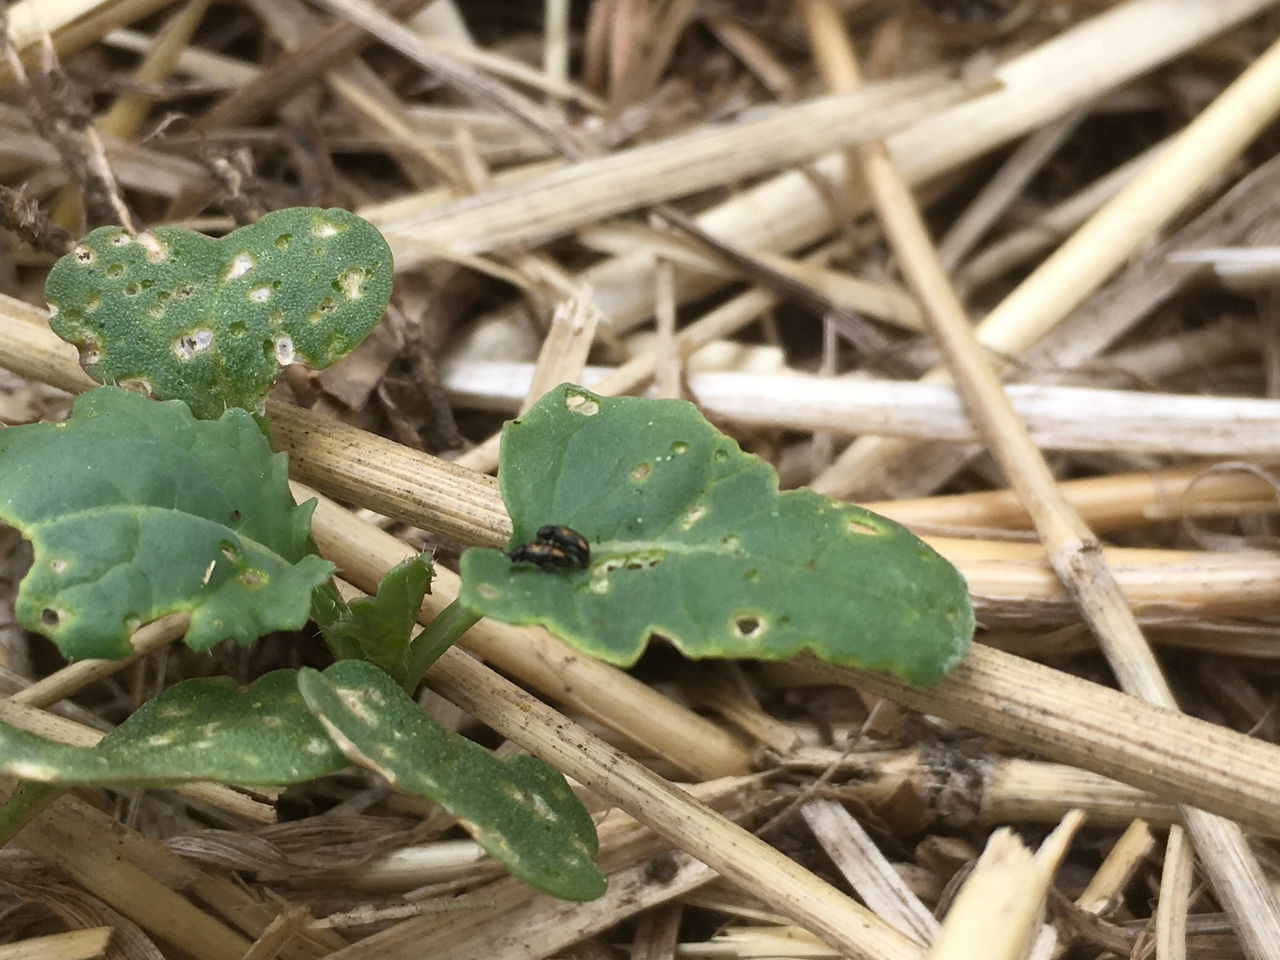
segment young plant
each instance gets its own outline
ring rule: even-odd
[[[436,799],[518,878],[562,897],[585,900],[604,891],[591,820],[559,774],[531,757],[497,761],[481,748],[436,726],[408,697],[433,661],[483,614],[516,623],[542,623],[583,651],[626,666],[653,636],[664,637],[689,656],[783,658],[807,650],[834,662],[890,670],[915,683],[931,683],[963,657],[975,623],[964,582],[956,570],[904,528],[860,508],[806,491],[778,492],[775,471],[715,430],[687,402],[600,397],[566,383],[504,430],[499,479],[515,532],[506,552],[472,549],[462,557],[462,595],[415,637],[410,634],[432,574],[429,559],[416,557],[389,572],[374,598],[343,603],[308,536],[310,505],[291,502],[283,454],[272,454],[254,418],[280,366],[298,358],[322,367],[358,343],[382,314],[390,288],[390,256],[375,229],[346,211],[283,210],[216,241],[170,227],[132,237],[115,227],[95,231],[53,268],[48,287],[55,331],[76,343],[91,375],[172,402],[158,403],[110,386],[77,399],[70,421],[0,431],[0,518],[19,527],[34,545],[35,564],[20,588],[16,613],[24,627],[50,636],[68,657],[122,657],[133,629],[168,612],[190,613],[186,643],[201,651],[227,636],[247,644],[266,632],[317,623],[339,662],[327,670],[276,671],[238,693],[227,678],[185,681],[161,693],[94,748],[62,746],[0,724],[0,770],[35,782],[0,810],[2,840],[54,794],[48,785],[161,784],[213,779],[256,784],[293,784],[353,763],[378,772],[400,790]]]

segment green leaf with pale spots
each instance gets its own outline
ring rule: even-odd
[[[399,679],[405,679],[411,631],[416,623],[424,596],[428,593],[433,567],[431,558],[424,554],[406,559],[389,570],[379,582],[376,596],[354,598],[335,621],[323,627],[324,636],[331,649],[339,651],[348,658],[368,659]]]
[[[241,691],[230,677],[192,679],[175,685],[144,704],[95,747],[70,746],[0,723],[0,771],[29,780],[73,786],[113,784],[164,785],[195,781],[213,781],[249,785],[283,785],[312,779],[348,766],[346,760],[304,702],[298,690],[296,670],[278,670],[265,675]]]
[[[34,563],[19,587],[15,613],[22,626],[50,637],[68,658],[119,658],[130,653],[129,635],[138,626],[171,612],[188,611],[192,617],[185,639],[192,648],[204,651],[227,637],[246,645],[267,632],[299,628],[306,624],[313,590],[329,578],[333,565],[308,551],[312,503],[295,506],[288,485],[285,455],[274,453],[249,412],[230,409],[218,420],[197,420],[181,401],[154,402],[117,387],[101,387],[76,398],[70,420],[17,426],[0,431],[0,519],[18,528],[34,545]]]
[[[302,695],[352,762],[383,775],[398,791],[433,799],[455,816],[474,838],[517,878],[534,887],[564,899],[589,901],[603,893],[607,882],[591,860],[598,848],[592,819],[559,773],[536,758],[522,754],[498,760],[476,743],[440,728],[385,672],[365,661],[343,660],[322,673],[304,668],[298,678]]]
[[[217,240],[179,227],[158,227],[133,236],[119,227],[98,227],[55,264],[46,281],[46,298],[55,312],[49,323],[56,334],[78,347],[82,367],[100,383],[117,384],[160,399],[183,399],[200,418],[217,418],[228,406],[258,410],[282,367],[299,359],[313,368],[325,368],[355,347],[382,318],[392,287],[392,256],[386,243],[373,225],[343,209],[291,208],[274,212]]]
[[[691,404],[681,401],[598,396],[566,383],[548,393],[503,431],[498,480],[515,529],[507,551],[531,541],[543,525],[565,525],[587,538],[591,557],[585,568],[569,563],[548,571],[495,550],[470,549],[461,560],[461,602],[483,615],[518,624],[541,624],[581,650],[621,666],[634,663],[652,636],[664,637],[690,657],[789,658],[807,649],[829,662],[887,670],[919,685],[934,682],[965,656],[975,626],[966,583],[954,567],[908,530],[868,510],[803,489],[779,493],[774,469],[713,428]]]

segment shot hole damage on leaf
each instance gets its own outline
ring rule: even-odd
[[[565,397],[564,403],[567,410],[580,415],[590,417],[599,413],[600,407],[596,399],[588,395],[570,392]]]
[[[240,577],[241,581],[247,586],[253,588],[260,587],[269,582],[269,578],[263,571],[251,568],[247,568],[241,572]]]
[[[275,630],[296,629],[306,622],[314,589],[326,580],[333,566],[307,550],[311,507],[293,504],[283,455],[276,454],[248,412],[231,409],[218,421],[197,421],[181,402],[153,403],[118,387],[103,387],[78,396],[67,421],[16,426],[0,432],[0,516],[31,541],[35,560],[19,588],[15,611],[23,627],[50,636],[68,658],[127,656],[130,635],[142,624],[176,611],[191,614],[185,641],[196,650],[205,650],[227,638],[246,644]],[[241,514],[233,530],[227,523],[234,510]]]
[[[240,277],[248,273],[255,265],[254,259],[246,252],[243,251],[236,254],[232,259],[223,277],[224,281],[232,280]]]
[[[137,235],[136,240],[145,250],[147,258],[150,263],[160,263],[166,260],[169,254],[169,249],[163,242],[150,231],[143,231]]]
[[[296,358],[296,354],[293,340],[288,334],[283,334],[275,338],[273,342],[274,355],[278,364],[282,366],[286,366],[292,364]]]
[[[685,531],[689,530],[708,513],[705,505],[698,504],[685,512],[680,521],[681,529]]]
[[[357,267],[353,267],[342,272],[334,283],[335,290],[340,292],[349,300],[355,300],[361,297],[363,284],[367,275],[364,269]]]
[[[183,398],[201,418],[214,419],[230,406],[258,411],[283,366],[299,362],[321,370],[354,348],[381,318],[390,294],[393,268],[390,250],[373,226],[347,211],[292,208],[267,214],[261,220],[215,240],[178,227],[157,227],[135,241],[117,227],[104,227],[89,234],[51,270],[46,287],[53,330],[78,348],[84,370],[101,383],[116,384],[145,375],[157,399]],[[310,235],[325,238],[314,246],[294,242],[294,237]],[[196,330],[209,330],[213,338],[208,344],[192,339]]]
[[[847,520],[847,528],[851,533],[861,535],[880,535],[883,531],[876,524],[866,519],[851,518]],[[917,551],[917,556],[922,555]]]
[[[187,360],[196,354],[208,349],[213,344],[213,332],[208,329],[199,329],[182,334],[174,343],[174,353],[182,360]]]
[[[462,603],[493,619],[543,625],[578,648],[618,665],[633,664],[653,633],[667,636],[690,657],[788,658],[808,650],[835,663],[889,670],[914,683],[931,683],[957,663],[968,648],[974,625],[967,589],[957,570],[905,528],[856,506],[806,490],[778,491],[776,474],[767,463],[745,453],[685,402],[628,397],[599,397],[567,383],[550,392],[504,428],[498,481],[514,526],[510,547],[525,542],[545,517],[590,534],[592,560],[588,571],[560,570],[554,577],[516,568],[499,551],[472,549],[462,556]]]

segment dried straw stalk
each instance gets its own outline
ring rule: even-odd
[[[883,144],[871,142],[856,149],[857,160],[881,222],[911,288],[919,298],[947,364],[987,444],[1035,526],[1055,570],[1080,609],[1125,691],[1176,712],[1176,701],[1092,533],[1060,493],[1052,473],[1006,395],[943,268],[908,185]],[[1185,181],[1201,184],[1247,144],[1280,107],[1280,43],[1260,58],[1128,187],[984,321],[984,329],[999,343],[1026,336],[1031,343],[1056,319],[1064,315],[1110,272],[1113,261],[1086,254],[1087,244],[1101,240],[1100,228],[1122,232],[1112,249],[1126,254],[1189,200]],[[1233,921],[1247,955],[1255,960],[1280,957],[1280,907],[1238,824],[1186,805],[1181,814],[1216,893]],[[848,90],[861,83],[855,55],[832,0],[800,0],[818,63],[830,88]],[[1032,320],[1027,303],[1054,313]],[[1146,206],[1124,208],[1121,200]],[[1084,288],[1061,286],[1066,279]],[[1012,331],[1002,337],[1002,323]]]

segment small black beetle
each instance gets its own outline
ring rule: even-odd
[[[590,557],[590,549],[587,540],[577,531],[562,525],[547,525],[539,528],[536,533],[536,541],[551,544],[559,548],[571,557],[579,566],[584,567],[588,565]]]
[[[516,546],[508,555],[513,563],[531,563],[546,571],[588,566],[590,551],[588,543],[582,535],[567,527],[560,525],[546,525],[537,530],[535,540]]]
[[[552,571],[577,566],[576,559],[570,556],[568,552],[553,543],[529,542],[516,546],[508,556],[513,563],[531,563],[546,571]]]

